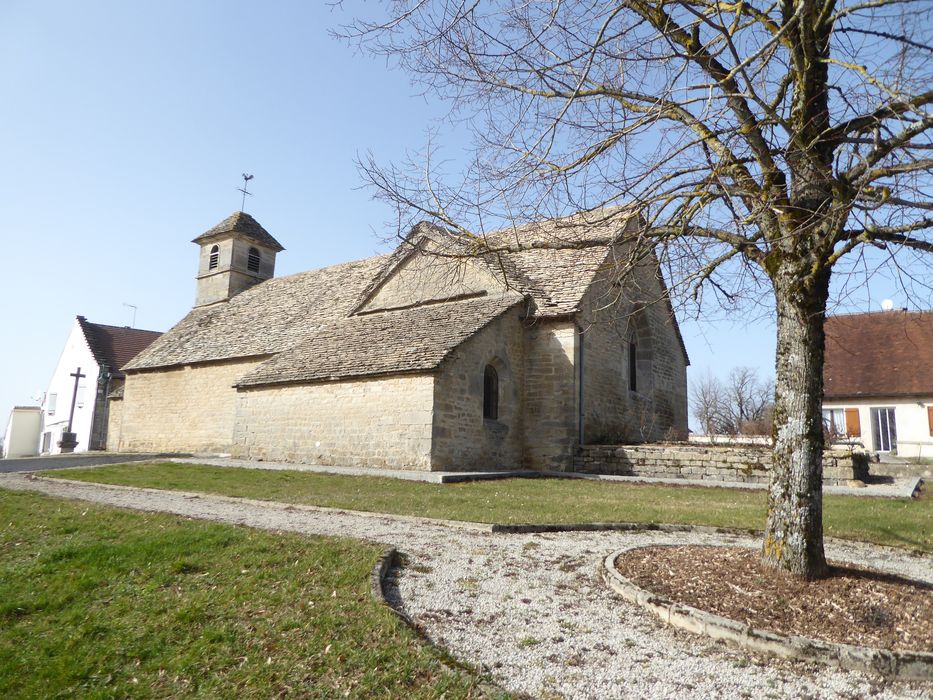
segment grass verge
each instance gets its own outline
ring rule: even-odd
[[[358,541],[273,533],[164,515],[143,514],[0,490],[0,698],[65,697],[238,697],[473,698],[483,696],[478,678],[445,666],[438,652],[426,646],[390,612],[370,598],[368,577],[381,549]]]
[[[127,464],[44,473],[48,476],[103,483],[202,492],[327,507],[492,523],[636,522],[697,524],[722,527],[763,529],[767,495],[762,491],[739,491],[726,489],[551,479],[520,479],[440,485],[375,477],[349,477],[306,472],[229,468],[164,462]],[[916,500],[897,500],[836,496],[824,496],[824,526],[826,535],[933,552],[933,499],[928,494]]]

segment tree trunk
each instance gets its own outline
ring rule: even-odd
[[[828,294],[829,271],[816,272],[795,266],[772,274],[777,306],[777,353],[774,424],[775,438],[772,472],[768,500],[768,514],[762,556],[764,565],[812,580],[825,576],[828,571],[823,548],[822,508],[822,456],[824,444],[821,411],[823,387],[824,333],[823,325]]]

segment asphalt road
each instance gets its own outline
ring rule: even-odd
[[[87,466],[92,466],[149,460],[154,458],[170,456],[166,454],[150,453],[131,454],[97,453],[78,453],[74,454],[24,458],[4,459],[0,460],[0,473],[25,472]]]

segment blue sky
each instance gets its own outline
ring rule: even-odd
[[[197,248],[189,241],[240,207],[240,173],[254,173],[247,209],[287,248],[277,261],[277,274],[287,274],[382,252],[389,210],[361,189],[354,157],[371,150],[380,162],[399,161],[425,144],[429,130],[446,108],[417,95],[403,74],[332,39],[327,31],[351,16],[354,2],[334,11],[324,2],[159,1],[155,2],[0,0],[0,232],[5,270],[0,282],[4,342],[0,346],[0,416],[45,388],[75,315],[100,323],[128,326],[137,305],[136,327],[166,331],[188,311],[194,298]],[[753,366],[765,376],[773,375],[774,325],[766,319],[711,324],[682,319],[682,329],[692,361],[691,377],[710,371],[723,376],[735,365]],[[865,310],[894,292],[883,279],[850,303],[850,310]],[[441,144],[448,155],[463,151],[465,137],[447,130]]]

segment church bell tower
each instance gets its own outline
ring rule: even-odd
[[[239,210],[192,241],[200,247],[195,307],[199,307],[226,301],[240,292],[258,283],[274,277],[275,254],[285,249],[251,216]]]

